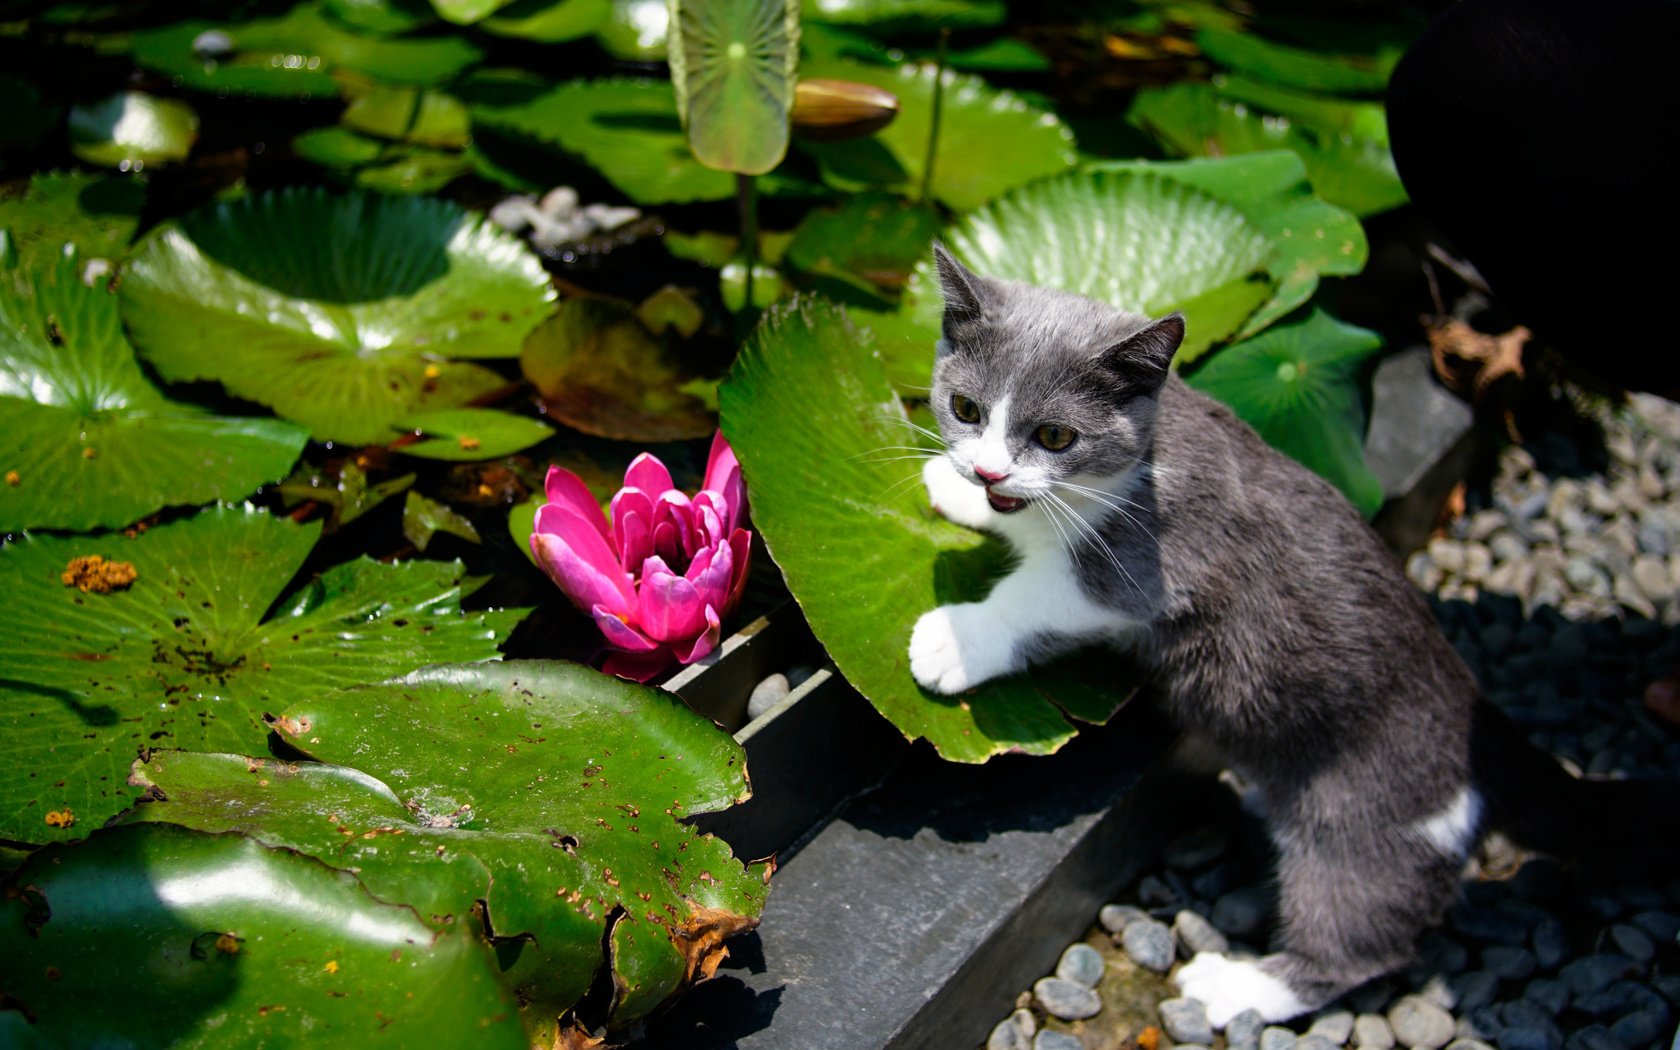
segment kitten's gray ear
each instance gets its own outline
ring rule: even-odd
[[[1151,323],[1108,350],[1104,356],[1106,366],[1130,384],[1142,387],[1145,392],[1153,392],[1166,380],[1174,354],[1185,336],[1185,322],[1182,313],[1175,312]]]
[[[943,334],[949,339],[953,325],[968,321],[978,320],[983,316],[988,296],[984,279],[970,272],[947,251],[941,243],[934,242],[933,252],[944,301]]]

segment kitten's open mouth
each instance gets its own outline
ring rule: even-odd
[[[1021,498],[1007,496],[997,492],[992,488],[988,486],[985,491],[987,500],[992,509],[1001,513],[1011,513],[1021,509],[1027,505],[1028,500]]]

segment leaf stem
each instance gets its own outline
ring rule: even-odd
[[[746,266],[743,312],[750,312],[754,304],[753,291],[758,235],[758,219],[756,209],[756,177],[737,173],[736,196],[739,216],[740,236],[740,250]]]
[[[931,192],[942,120],[943,79],[946,68],[948,44],[950,32],[948,27],[942,27],[938,38],[930,126],[922,181],[918,200],[923,203],[927,202]]]

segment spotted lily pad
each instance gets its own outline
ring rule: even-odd
[[[81,529],[127,525],[165,506],[240,498],[285,474],[308,439],[303,427],[272,419],[217,417],[194,406],[168,400],[147,380],[119,323],[116,297],[103,281],[83,283],[84,258],[72,253],[12,271],[0,266],[0,413],[7,421],[0,433],[0,532],[39,527]]]
[[[0,548],[0,582],[9,598],[0,609],[0,630],[9,640],[4,682],[0,684],[0,728],[8,743],[8,760],[0,774],[0,838],[36,843],[84,834],[133,800],[125,785],[128,767],[141,748],[176,746],[203,751],[258,752],[268,733],[261,715],[335,688],[384,679],[434,662],[490,659],[523,611],[460,613],[461,566],[417,561],[385,566],[364,558],[332,568],[280,598],[316,542],[320,524],[299,525],[252,508],[222,506],[135,536],[31,536]],[[92,555],[133,566],[133,583],[110,593],[81,592],[61,580],[71,559]],[[73,812],[76,827],[53,826],[47,814]]]
[[[672,0],[670,35],[667,47],[678,112],[697,160],[711,168],[748,175],[763,175],[781,162],[786,153],[799,53],[799,0]]]
[[[744,866],[721,840],[697,832],[680,818],[728,807],[750,795],[740,745],[673,696],[561,662],[499,662],[427,669],[392,682],[329,694],[279,712],[273,727],[288,744],[329,765],[268,762],[238,756],[160,752],[136,767],[135,778],[166,800],[138,807],[124,819],[183,824],[206,832],[236,832],[352,870],[380,900],[405,903],[442,928],[481,923],[500,945],[505,981],[515,989],[533,1031],[579,1000],[604,965],[610,975],[612,1024],[619,1025],[643,1015],[690,982],[707,978],[725,953],[721,938],[754,925],[766,893],[764,868]]]
[[[30,272],[40,263],[50,266],[68,244],[75,246],[85,259],[100,258],[115,260],[124,256],[137,227],[146,187],[139,179],[76,173],[53,173],[33,175],[27,182],[0,186],[0,229],[4,234],[6,249],[0,252],[0,260],[9,256],[18,265],[14,273]]]
[[[136,91],[127,91],[114,94],[96,102],[72,108],[69,119],[71,151],[82,161],[107,167],[117,167],[124,171],[139,171],[146,165],[186,159],[197,136],[199,121],[194,109],[183,103]]]
[[[400,421],[398,429],[422,435],[422,440],[400,447],[404,454],[423,458],[456,461],[475,461],[502,457],[521,451],[553,435],[553,429],[540,421],[486,408],[460,408],[423,413]]]
[[[1095,673],[1075,660],[989,683],[955,698],[927,693],[912,679],[907,662],[910,633],[919,616],[945,602],[979,599],[1008,566],[1008,556],[998,544],[935,516],[919,481],[921,459],[901,450],[915,437],[866,330],[854,327],[837,306],[806,296],[771,308],[720,391],[723,425],[752,493],[754,521],[817,636],[849,681],[909,738],[925,737],[948,759],[976,763],[1002,752],[1050,753],[1073,737],[1076,721],[1103,722],[1130,693],[1116,678],[1115,656],[1098,657]]]
[[[421,411],[460,405],[503,385],[500,375],[459,359],[516,356],[525,333],[546,315],[553,292],[539,263],[521,241],[452,204],[439,200],[291,189],[205,208],[155,230],[134,257],[121,283],[122,318],[145,357],[169,380],[217,379],[238,396],[273,406],[279,415],[303,423],[319,439],[363,443],[384,441],[397,421]]]

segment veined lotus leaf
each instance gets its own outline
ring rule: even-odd
[[[1171,151],[1182,156],[1229,156],[1286,148],[1300,155],[1316,193],[1328,202],[1365,217],[1396,207],[1407,199],[1386,143],[1344,131],[1306,127],[1279,116],[1263,116],[1244,103],[1221,97],[1212,84],[1182,83],[1138,93],[1127,119],[1157,138]]]
[[[943,28],[959,29],[988,28],[1000,25],[1006,17],[1006,8],[1002,0],[802,0],[801,11],[803,18],[812,22],[866,27],[879,32],[928,31]]]
[[[338,77],[416,86],[434,86],[457,76],[482,58],[482,52],[463,37],[387,38],[361,35],[335,24],[313,3],[302,3],[279,17],[238,23],[219,23],[191,20],[137,32],[133,39],[133,58],[140,66],[168,76],[186,87],[207,92],[282,98],[333,98],[339,93]]]
[[[35,1019],[14,1033],[55,1046],[129,1045],[191,1047],[251,1047],[329,1043],[497,1047],[513,1050],[527,1045],[513,998],[498,977],[495,953],[467,924],[442,929],[404,906],[383,901],[349,873],[284,849],[270,849],[245,836],[202,834],[164,824],[102,830],[87,842],[50,846],[36,853],[0,892],[0,946],[10,962],[6,988],[11,1002]]]
[[[1345,133],[1387,146],[1389,142],[1385,108],[1381,102],[1352,101],[1296,91],[1239,75],[1214,76],[1212,83],[1219,96],[1285,117],[1294,122],[1319,130]]]
[[[807,277],[850,287],[871,298],[893,297],[901,290],[914,266],[927,256],[941,224],[939,212],[931,205],[911,203],[889,195],[865,194],[852,196],[838,206],[810,211],[800,223],[787,250],[787,263]]]
[[[669,28],[669,11],[667,0],[609,0],[609,11],[596,30],[597,41],[615,58],[630,62],[659,62],[666,58]]]
[[[1207,56],[1221,65],[1288,88],[1339,94],[1380,95],[1404,50],[1400,44],[1391,44],[1370,55],[1344,54],[1326,54],[1273,42],[1250,31],[1208,27],[1196,32],[1196,43]]]
[[[29,269],[0,267],[0,412],[8,421],[0,432],[0,532],[28,528],[84,529],[127,525],[165,506],[240,498],[285,474],[308,438],[302,427],[274,419],[220,417],[164,397],[144,375],[120,326],[116,297],[103,280],[85,285],[81,274],[86,260],[72,253],[37,261]]]
[[[1187,334],[1178,359],[1187,362],[1232,335],[1273,292],[1273,280],[1266,270],[1271,247],[1265,235],[1237,208],[1181,182],[1149,172],[1094,172],[1072,174],[1026,186],[958,220],[943,235],[949,250],[978,273],[1076,292],[1127,310],[1158,316],[1176,309],[1185,311]],[[907,312],[925,332],[923,377],[929,373],[943,305],[927,257],[912,275],[905,299]]]
[[[420,551],[425,551],[436,533],[443,532],[475,544],[480,542],[479,534],[470,520],[446,504],[430,499],[411,490],[406,494],[402,522],[404,537]]]
[[[518,0],[479,23],[479,28],[492,34],[526,39],[541,43],[558,43],[583,37],[595,32],[611,15],[611,0]]]
[[[137,227],[145,195],[145,184],[138,179],[76,173],[34,174],[27,183],[0,187],[0,231],[4,231],[18,273],[30,272],[40,264],[51,265],[68,245],[74,245],[85,258],[121,259]],[[0,259],[8,253],[0,250]]]
[[[1237,208],[1272,242],[1267,269],[1278,281],[1271,298],[1252,314],[1233,338],[1249,338],[1307,301],[1318,287],[1320,275],[1350,276],[1363,270],[1370,250],[1362,227],[1355,215],[1314,196],[1302,161],[1293,152],[1276,150],[1224,158],[1193,159],[1174,162],[1115,162],[1088,166],[1088,170],[1151,172],[1204,191]]]
[[[9,597],[0,611],[0,629],[10,641],[0,704],[8,760],[0,774],[0,838],[33,843],[81,835],[133,801],[124,786],[128,767],[140,749],[175,746],[204,751],[252,752],[267,738],[262,714],[331,689],[382,679],[435,662],[491,659],[524,610],[460,613],[461,565],[420,561],[385,566],[365,558],[333,567],[280,601],[281,591],[307,558],[321,529],[246,507],[222,506],[136,535],[31,536],[0,548],[0,581]],[[133,573],[95,574],[86,592],[64,582],[96,555]],[[47,813],[73,813],[72,829],[47,823]]]
[[[650,442],[682,440],[707,436],[715,429],[715,419],[699,400],[680,388],[694,377],[673,360],[664,343],[645,330],[630,304],[598,299],[570,299],[562,302],[552,317],[528,336],[520,362],[524,374],[540,391],[552,417],[582,432],[617,440]]]
[[[937,199],[958,212],[972,209],[1018,185],[1066,171],[1076,163],[1072,133],[1059,119],[1010,92],[992,88],[977,76],[945,71],[941,124],[931,191]],[[888,68],[838,59],[807,62],[800,75],[867,83],[886,89],[898,97],[901,111],[894,121],[871,138],[834,142],[800,142],[817,160],[827,183],[848,193],[873,188],[904,194],[919,193],[925,167],[931,125],[935,67],[928,65]]]
[[[375,137],[434,147],[462,147],[470,141],[470,119],[466,107],[451,95],[438,91],[376,86],[352,99],[341,119],[345,126]]]
[[[799,17],[798,0],[671,0],[673,16],[667,50],[678,111],[696,158],[709,168],[749,175],[763,175],[780,163],[786,153],[798,63]]]
[[[431,0],[432,6],[444,20],[459,25],[472,25],[507,6],[513,0]]]
[[[923,692],[909,673],[907,649],[918,616],[945,602],[979,599],[1007,568],[1008,557],[999,544],[935,516],[919,481],[923,455],[867,331],[853,326],[839,307],[805,295],[770,309],[720,390],[723,428],[739,457],[752,495],[754,521],[817,636],[849,681],[909,738],[926,737],[948,759],[974,763],[1008,751],[1042,754],[1055,751],[1077,731],[1062,713],[1084,722],[1103,722],[1130,693],[1134,682],[1114,655],[1069,661],[987,684],[955,698]]]
[[[1345,324],[1316,308],[1306,319],[1274,327],[1252,339],[1224,349],[1187,378],[1187,382],[1223,402],[1257,430],[1266,441],[1334,483],[1367,518],[1382,504],[1382,485],[1365,461],[1363,447],[1366,420],[1362,393],[1362,372],[1383,344],[1378,333]]]
[[[197,136],[199,120],[193,109],[184,103],[136,91],[123,91],[93,103],[72,107],[69,119],[71,151],[80,159],[91,164],[137,171],[146,165],[186,159]]]
[[[207,832],[237,831],[270,846],[288,848],[350,870],[381,900],[404,903],[444,927],[466,924],[481,900],[485,924],[501,948],[504,976],[532,1016],[552,1016],[577,1002],[605,963],[614,977],[614,1025],[631,1021],[715,967],[723,953],[700,934],[736,932],[754,926],[767,890],[765,869],[745,867],[721,840],[697,832],[680,818],[727,807],[750,796],[741,747],[669,693],[610,678],[576,664],[548,661],[433,667],[388,683],[332,693],[291,707],[273,721],[285,742],[330,765],[290,764],[234,756],[156,752],[134,774],[168,800],[135,808],[123,819],[183,824]],[[615,951],[605,958],[602,939],[610,927]]]
[[[356,30],[378,35],[399,36],[438,21],[436,13],[426,0],[322,0],[322,10],[339,22]]]
[[[282,416],[305,424],[319,439],[361,443],[382,442],[395,422],[417,412],[461,405],[504,384],[495,372],[456,359],[516,356],[525,333],[545,316],[554,293],[540,263],[518,239],[444,200],[290,189],[203,208],[150,233],[125,272],[120,295],[123,319],[142,354],[169,380],[216,379],[238,396],[270,405]]]
[[[421,441],[400,447],[403,454],[430,459],[457,461],[474,461],[504,457],[523,450],[552,436],[554,429],[540,421],[486,408],[462,408],[427,412],[398,421],[398,429],[423,435]]]
[[[340,125],[309,130],[292,141],[293,152],[301,158],[328,168],[351,185],[382,193],[395,194],[426,194],[436,192],[473,168],[470,159],[460,151],[433,149],[373,139]]]

